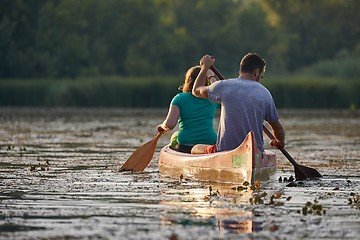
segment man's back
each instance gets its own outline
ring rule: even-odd
[[[245,138],[249,131],[253,131],[255,136],[256,141],[260,150],[263,151],[262,125],[264,120],[270,122],[277,121],[279,118],[273,99],[269,91],[262,85],[255,81],[236,78],[217,82],[208,88],[208,96],[211,101],[221,103],[221,118],[219,124],[217,147],[218,152],[236,148]]]

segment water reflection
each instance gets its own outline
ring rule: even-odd
[[[252,220],[253,216],[252,210],[245,209],[249,207],[249,200],[252,196],[252,192],[251,190],[240,192],[231,189],[233,186],[229,184],[213,184],[209,187],[203,186],[200,188],[189,188],[188,185],[185,189],[177,188],[165,189],[161,191],[162,200],[158,203],[166,206],[170,206],[177,211],[175,215],[174,212],[168,213],[160,220],[167,225],[174,225],[179,224],[185,226],[212,226],[219,230],[219,234],[227,232],[236,233],[249,233],[262,230],[261,222],[256,222]]]

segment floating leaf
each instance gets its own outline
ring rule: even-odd
[[[276,192],[278,193],[275,193],[276,198],[278,199],[282,197],[282,194],[280,192]]]
[[[303,207],[302,209],[302,213],[303,215],[307,215],[308,211],[307,212],[307,207]]]

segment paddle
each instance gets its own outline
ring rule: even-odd
[[[298,164],[284,148],[281,148],[279,149],[291,163],[294,167],[295,171],[295,176],[296,180],[304,180],[308,178],[320,178],[323,176],[315,169]],[[271,132],[263,125],[263,130],[270,139],[275,139]]]
[[[134,152],[124,164],[120,167],[120,171],[143,171],[148,165],[152,159],[156,148],[157,142],[164,132],[160,133],[158,133],[155,137],[155,138],[141,146]]]
[[[294,167],[295,171],[295,176],[296,180],[304,180],[308,178],[319,178],[323,176],[315,169],[301,165],[297,164],[296,162],[284,148],[279,149],[291,163]],[[224,78],[220,72],[219,72],[215,66],[211,66],[211,70],[221,79],[223,80]],[[275,139],[274,137],[268,129],[263,125],[263,130],[270,139]]]

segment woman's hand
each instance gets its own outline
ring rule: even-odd
[[[166,132],[166,130],[161,126],[163,125],[158,125],[157,127],[157,131],[160,133]]]

